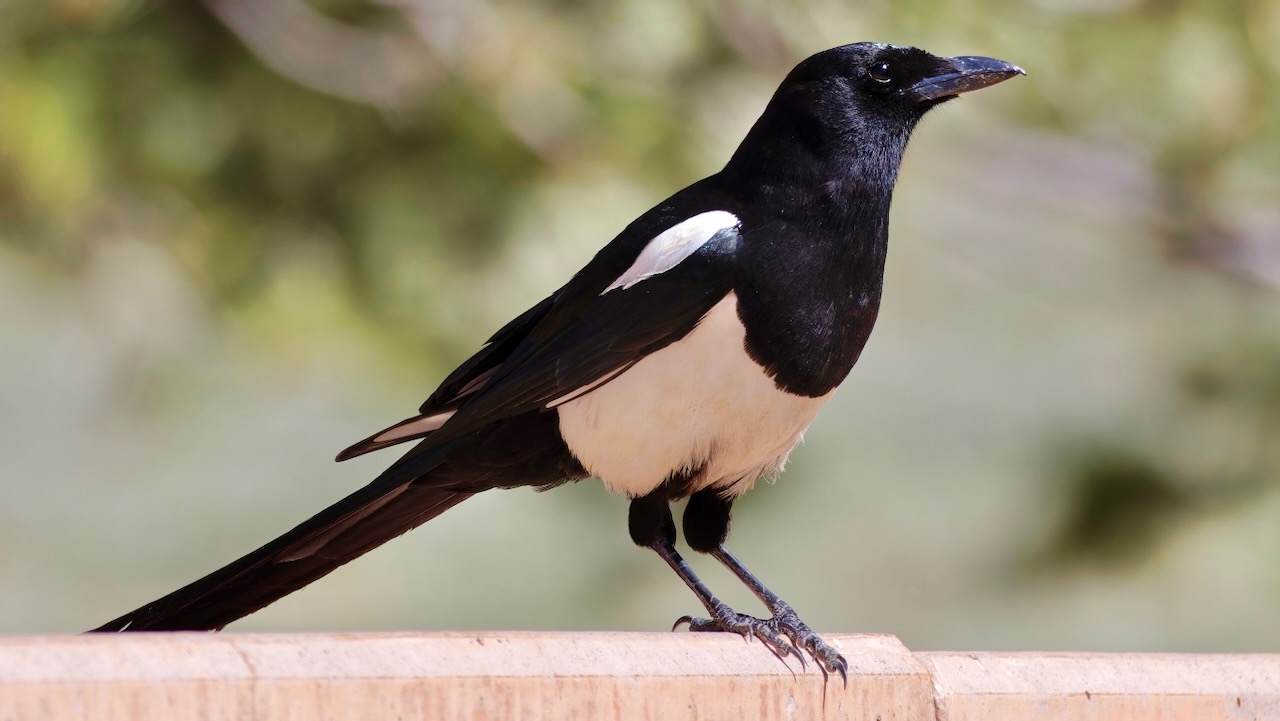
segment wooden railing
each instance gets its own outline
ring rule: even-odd
[[[107,721],[414,719],[454,721],[554,719],[567,721],[792,720],[822,719],[980,721],[1030,721],[1038,719],[1155,720],[1280,719],[1280,655],[1234,655],[911,652],[891,635],[828,635],[850,664],[848,686],[813,669],[788,671],[759,644],[715,633],[450,633],[254,635],[229,634],[141,634],[0,638],[0,720],[84,719]]]

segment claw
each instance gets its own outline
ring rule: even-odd
[[[796,675],[795,669],[787,661],[787,657],[794,653],[800,661],[801,670],[804,670],[804,657],[800,656],[800,652],[790,645],[782,647],[773,643],[765,642],[763,636],[760,636],[760,641],[778,661],[782,662],[782,667],[791,672],[792,677]]]
[[[804,657],[793,643],[788,642],[781,637],[763,621],[752,619],[754,621],[759,621],[758,625],[753,624],[752,632],[794,676],[795,674],[785,659],[793,654],[799,661],[803,670],[807,667]]]
[[[799,660],[802,670],[807,670],[807,662],[796,641],[785,629],[778,628],[776,623],[773,623],[773,619],[770,619],[769,624],[775,638],[788,649],[789,655],[793,654]],[[785,641],[779,636],[777,636],[777,631],[781,631],[785,635],[787,640]]]
[[[847,688],[848,684],[848,670],[847,661],[840,655],[835,662],[835,669],[840,673],[844,687]]]
[[[730,632],[741,636],[746,640],[757,639],[795,675],[787,660],[791,655],[800,661],[802,670],[807,670],[806,653],[811,657],[827,682],[831,673],[839,673],[846,687],[848,683],[847,663],[843,656],[825,642],[797,617],[795,611],[783,602],[771,609],[773,616],[766,620],[738,613],[724,605],[714,609],[714,618],[683,616],[673,624],[673,631],[686,624],[691,632]]]
[[[794,675],[794,671],[787,662],[787,657],[794,656],[799,660],[803,668],[808,668],[804,656],[795,644],[775,631],[772,620],[765,620],[737,613],[725,607],[716,610],[716,619],[683,616],[673,624],[673,631],[683,624],[687,624],[690,632],[725,632],[734,633],[749,641],[754,638],[760,641]]]
[[[780,600],[770,609],[773,613],[772,625],[789,638],[795,647],[804,649],[813,659],[824,677],[824,682],[828,679],[831,672],[838,672],[847,688],[847,663],[843,656],[827,644],[801,620],[792,608]]]

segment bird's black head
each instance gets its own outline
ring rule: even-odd
[[[1024,73],[1021,69],[1005,61],[981,57],[938,57],[917,48],[871,43],[855,43],[820,52],[801,62],[789,73],[725,170],[735,175],[754,175],[761,179],[788,176],[801,183],[843,181],[892,185],[911,130],[928,110],[960,94],[985,87]]]
[[[813,55],[796,66],[782,83],[775,99],[786,98],[788,103],[814,101],[819,114],[830,124],[839,126],[844,122],[849,111],[874,115],[904,123],[914,123],[929,109],[962,93],[986,87],[1023,73],[1021,69],[1005,61],[981,57],[939,57],[917,48],[873,43],[858,43],[835,48]]]

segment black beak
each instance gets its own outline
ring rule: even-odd
[[[1011,63],[993,58],[975,56],[952,57],[945,60],[944,72],[928,77],[901,91],[902,94],[919,102],[939,100],[993,85],[1018,75],[1025,75],[1025,71]]]

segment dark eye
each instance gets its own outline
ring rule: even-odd
[[[876,82],[882,84],[889,84],[892,80],[892,66],[887,62],[880,62],[872,64],[868,72],[869,77]]]

